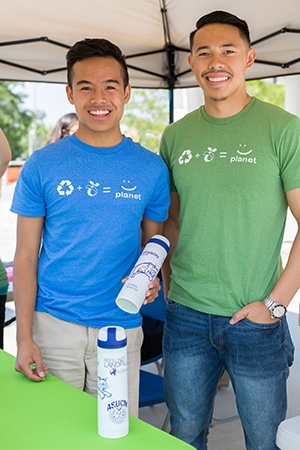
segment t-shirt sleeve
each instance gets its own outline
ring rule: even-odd
[[[279,158],[281,174],[281,177],[285,191],[296,189],[300,187],[300,119],[296,116],[289,124],[281,140],[279,148]]]
[[[160,152],[159,150],[160,155],[166,164],[168,168],[169,172],[170,184],[170,190],[173,192],[177,192],[177,189],[173,178],[171,166],[171,162],[170,157],[171,159],[170,151],[168,148],[166,135],[168,130],[169,129],[166,129],[162,136],[160,143]]]
[[[168,216],[168,210],[170,203],[170,188],[169,175],[167,167],[161,158],[159,162],[160,169],[157,174],[155,186],[151,200],[145,209],[144,215],[149,219],[158,222],[162,222],[166,220]]]
[[[45,204],[42,195],[42,191],[38,167],[38,161],[34,152],[31,157],[27,160],[22,169],[18,178],[11,207],[11,211],[20,215],[31,217],[41,217],[45,216],[46,212]]]

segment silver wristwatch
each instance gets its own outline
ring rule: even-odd
[[[272,300],[268,295],[264,301],[263,299],[263,302],[269,310],[271,315],[271,318],[274,319],[283,317],[286,314],[287,310],[285,306]]]

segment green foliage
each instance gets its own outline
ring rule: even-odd
[[[39,112],[36,119],[35,123],[32,127],[31,130],[33,135],[32,150],[40,149],[41,148],[45,146],[46,140],[47,140],[49,136],[51,131],[51,127],[46,127],[42,120],[44,118],[45,114],[44,112]]]
[[[33,126],[34,125],[38,131],[37,138],[45,140],[48,132],[42,121],[45,115],[43,112],[35,112],[25,109],[23,105],[26,95],[18,92],[18,89],[23,83],[9,82],[0,82],[0,126],[5,134],[11,147],[13,160],[17,158],[25,159],[28,157],[29,139],[29,133]],[[33,142],[34,149],[37,148],[36,142]]]
[[[152,151],[156,153],[158,152],[159,143],[161,135],[169,120],[168,91],[161,89],[132,89],[132,93],[131,98],[128,104],[125,108],[125,112],[122,121],[122,129],[126,135],[132,137],[132,139]]]
[[[272,80],[254,80],[250,81],[247,81],[246,85],[247,87],[247,91],[249,95],[254,96],[262,100],[283,108],[284,108],[285,89],[284,85],[274,83]]]

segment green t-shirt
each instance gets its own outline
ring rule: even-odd
[[[280,253],[284,231],[287,207],[285,192],[300,187],[300,119],[277,107],[253,98],[247,107],[235,116],[223,119],[216,119],[207,115],[203,106],[166,128],[162,137],[160,153],[170,169],[172,190],[178,192],[180,199],[180,237],[171,261],[172,279],[169,298],[194,309],[207,313],[230,317],[235,312],[248,303],[264,299],[270,292],[279,278],[282,268]]]

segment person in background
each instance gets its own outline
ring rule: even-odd
[[[282,271],[281,250],[288,205],[299,226],[300,220],[300,119],[279,108],[249,96],[246,90],[245,73],[254,63],[256,54],[250,43],[249,29],[245,21],[228,12],[214,11],[197,20],[195,31],[191,32],[189,62],[193,73],[204,94],[204,105],[166,128],[162,137],[160,153],[171,171],[171,205],[163,233],[171,242],[171,264],[164,267],[164,282],[169,299],[164,330],[165,392],[171,420],[171,433],[200,450],[207,449],[207,440],[218,381],[226,368],[231,379],[248,450],[275,450],[277,426],[285,419],[287,404],[286,382],[293,359],[294,349],[285,315],[287,307],[300,287],[300,232],[296,235],[286,267]]]
[[[76,113],[70,113],[63,115],[58,121],[52,131],[48,139],[45,144],[45,145],[56,142],[66,136],[69,136],[73,134],[78,130],[79,122]]]
[[[5,319],[5,306],[8,288],[8,280],[6,270],[0,258],[0,348],[3,349],[3,334]],[[2,177],[6,170],[11,159],[11,150],[8,142],[2,130],[0,128],[0,178]]]
[[[122,286],[122,280],[129,274],[140,254],[140,250],[153,235],[161,233],[169,209],[169,177],[167,167],[160,157],[121,134],[120,123],[125,107],[131,97],[126,63],[121,51],[116,45],[104,39],[85,39],[74,44],[67,54],[67,70],[68,84],[66,88],[68,99],[75,107],[80,126],[75,134],[66,137],[33,153],[24,165],[16,186],[11,210],[18,214],[17,229],[17,243],[14,264],[14,294],[17,322],[17,354],[16,369],[35,382],[44,380],[48,372],[97,397],[97,339],[100,327],[121,325],[126,331],[128,353],[129,413],[138,416],[140,353],[142,341],[141,314],[127,314],[116,306],[115,300]],[[159,278],[150,283],[145,302],[152,302],[158,296]]]

